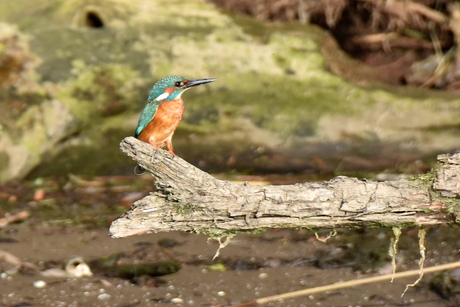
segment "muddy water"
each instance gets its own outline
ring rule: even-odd
[[[5,251],[25,262],[32,263],[36,268],[24,267],[15,273],[14,265],[0,257],[0,306],[223,306],[252,301],[257,298],[389,272],[389,260],[387,252],[393,232],[388,229],[337,230],[337,235],[325,243],[318,240],[313,232],[305,230],[273,230],[258,234],[237,235],[215,261],[211,260],[219,246],[216,241],[208,241],[204,235],[176,232],[145,235],[113,240],[108,235],[108,226],[111,220],[129,207],[130,203],[153,189],[153,181],[147,177],[136,179],[129,177],[103,177],[87,179],[72,178],[43,180],[0,187],[0,217],[23,211],[31,213],[27,220],[0,228],[0,252]],[[433,274],[427,274],[419,285],[412,288],[401,298],[406,284],[414,282],[416,277],[372,284],[271,303],[268,306],[457,306],[458,279],[449,275],[438,275],[437,292],[433,291]],[[440,227],[429,229],[426,240],[427,253],[426,266],[458,261],[460,245],[457,228]],[[398,248],[398,272],[416,268],[419,257],[417,229],[404,229]],[[50,269],[62,269],[69,257],[80,255],[90,266],[95,275],[81,278],[43,277],[40,272]],[[152,276],[137,274],[145,263],[165,262],[173,259],[182,266],[176,273],[159,276]],[[127,275],[119,273],[118,266],[101,267],[100,263],[111,259],[118,265],[140,265],[139,270]],[[325,237],[330,231],[321,230],[318,236]],[[38,281],[43,281],[40,288],[33,285]]]

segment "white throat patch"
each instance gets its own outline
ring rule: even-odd
[[[165,92],[161,94],[152,101],[159,101],[167,98],[170,94],[169,94]]]

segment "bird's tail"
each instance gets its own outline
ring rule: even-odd
[[[145,169],[138,165],[136,165],[134,169],[134,173],[137,175],[141,175],[145,173],[146,171]]]

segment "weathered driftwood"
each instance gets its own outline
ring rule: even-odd
[[[170,155],[166,150],[154,150],[151,145],[139,141],[132,137],[127,137],[121,143],[121,149],[155,177],[157,190],[135,203],[130,210],[114,220],[109,230],[113,237],[121,237],[152,232],[185,231],[203,232],[214,237],[243,231],[258,231],[271,228],[325,228],[386,225],[395,226],[443,224],[456,221],[455,199],[460,192],[460,153],[441,155],[438,159],[444,164],[436,174],[431,173],[411,179],[401,179],[396,181],[378,182],[340,176],[326,182],[312,182],[290,185],[266,186],[253,186],[249,184],[240,184],[219,180],[191,165],[179,157]]]

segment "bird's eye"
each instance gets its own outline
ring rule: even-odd
[[[176,87],[180,87],[184,85],[184,83],[182,82],[177,82],[175,83]]]

